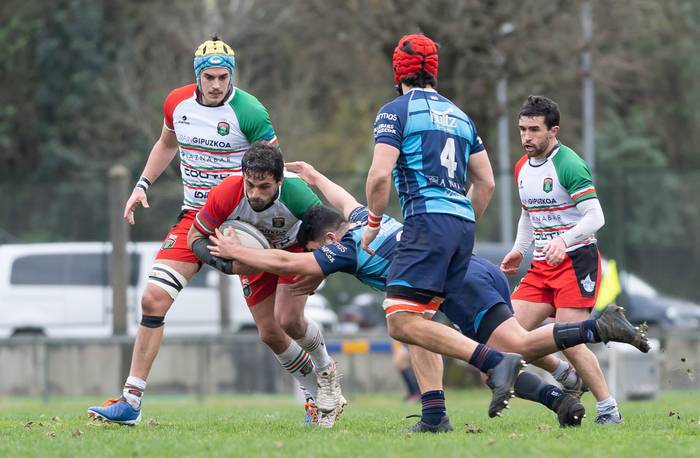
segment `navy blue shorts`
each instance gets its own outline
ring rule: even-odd
[[[400,286],[427,291],[443,297],[450,293],[457,293],[462,287],[474,244],[475,224],[465,219],[446,214],[431,213],[411,216],[405,220],[403,230],[387,275],[387,287]]]
[[[505,304],[512,314],[513,310],[511,304],[509,286],[506,278],[497,266],[478,256],[472,256],[467,273],[463,280],[460,293],[450,294],[442,304],[440,309],[452,322],[458,326],[464,335],[481,343],[486,343],[490,334],[486,335],[479,330],[484,318],[492,307],[498,304]],[[496,327],[509,316],[500,317],[497,319],[501,322],[495,323]]]

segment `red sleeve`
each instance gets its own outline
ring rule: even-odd
[[[213,235],[216,229],[225,221],[238,205],[241,201],[243,197],[243,177],[239,175],[228,177],[210,191],[205,204],[198,212],[193,223],[197,230],[203,234],[208,235]]]
[[[518,161],[515,166],[514,171],[514,178],[517,186],[519,185],[518,180],[518,178],[520,171],[526,162],[528,158],[527,154],[524,154]]]
[[[194,83],[172,90],[167,96],[164,103],[164,121],[167,128],[174,131],[173,117],[173,113],[177,105],[184,100],[193,96],[196,89],[196,84]]]

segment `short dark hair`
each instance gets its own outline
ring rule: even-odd
[[[244,175],[251,175],[258,178],[271,174],[277,183],[282,180],[284,172],[284,161],[281,153],[278,148],[265,141],[259,141],[252,144],[244,154],[241,163],[242,171]]]
[[[401,81],[399,82],[411,87],[417,87],[424,88],[428,85],[432,86],[432,88],[437,89],[437,80],[435,76],[425,71],[422,71],[414,75],[401,79]]]
[[[297,241],[300,246],[305,247],[307,243],[314,241],[318,241],[329,231],[337,231],[345,221],[344,217],[337,211],[328,207],[322,205],[318,205],[310,208],[302,217],[302,221],[297,234]]]
[[[520,110],[519,117],[534,117],[543,116],[545,124],[549,130],[550,129],[555,126],[559,126],[560,120],[560,113],[557,103],[550,99],[544,96],[530,95],[524,103]]]

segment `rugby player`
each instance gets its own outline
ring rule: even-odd
[[[522,146],[526,152],[515,165],[515,180],[518,187],[522,209],[513,249],[502,259],[501,268],[507,275],[516,273],[525,253],[534,242],[533,260],[529,269],[512,295],[515,316],[524,328],[532,329],[552,315],[557,323],[586,320],[595,304],[601,277],[600,258],[594,233],[604,225],[604,217],[588,165],[575,151],[559,142],[560,115],[557,103],[543,96],[529,96],[521,108],[518,121]],[[623,423],[616,401],[610,393],[600,366],[593,352],[583,344],[563,350],[565,355],[597,400],[597,424]],[[534,363],[551,372],[563,371],[563,363],[556,358],[551,357]]]
[[[402,225],[388,216],[384,216],[383,229],[372,243],[373,256],[361,249],[361,233],[368,220],[367,208],[359,204],[349,193],[307,164],[298,162],[286,165],[310,184],[316,186],[324,196],[341,214],[325,207],[313,207],[305,215],[297,237],[300,244],[313,251],[309,253],[291,253],[278,250],[257,250],[244,247],[237,243],[235,236],[225,236],[219,232],[210,238],[212,254],[224,258],[234,259],[263,270],[280,274],[327,275],[340,271],[351,274],[367,285],[380,290],[386,289],[387,273],[403,230]],[[553,324],[528,332],[514,319],[509,294],[508,283],[498,267],[475,255],[471,261],[459,294],[449,294],[439,309],[460,328],[467,347],[476,350],[475,341],[501,351],[520,352],[527,361],[583,343],[617,341],[629,343],[644,352],[649,350],[646,336],[627,321],[619,308],[610,308],[596,320]],[[544,382],[533,373],[522,372],[515,381],[515,392],[520,397],[542,403],[557,413],[562,426],[579,425],[585,411],[578,398]],[[411,430],[436,432],[452,429],[443,406],[436,406],[429,394],[433,391],[442,391],[441,363],[435,360],[436,355],[424,354],[414,367],[423,380],[423,416]],[[446,354],[439,345],[422,335],[411,342],[436,353]],[[478,367],[470,358],[475,355],[473,351],[462,359]],[[423,366],[439,369],[426,372]]]

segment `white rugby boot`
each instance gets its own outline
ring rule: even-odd
[[[342,395],[340,383],[341,376],[338,372],[336,362],[334,361],[324,368],[316,369],[318,391],[316,399],[316,403],[320,412],[325,413],[331,413],[345,401]]]

